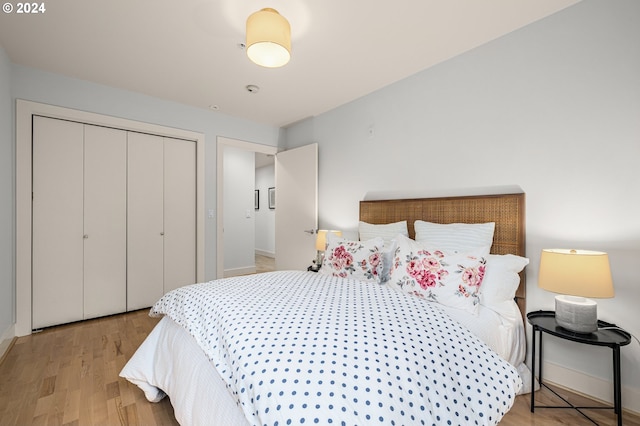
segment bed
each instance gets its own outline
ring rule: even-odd
[[[526,391],[525,338],[521,311],[525,304],[524,282],[517,276],[528,262],[524,256],[524,194],[375,201],[360,202],[360,241],[330,239],[321,272],[281,271],[219,280],[187,286],[168,293],[152,307],[150,314],[163,317],[119,374],[140,388],[150,402],[157,402],[169,394],[178,422],[185,425],[318,424],[497,424],[513,403],[516,394]],[[424,226],[436,227],[435,240],[442,224],[493,224],[490,246],[472,252],[442,251],[427,247],[427,242],[416,240],[425,235]],[[436,255],[440,269],[437,286],[395,278],[409,271],[406,262],[414,264],[419,256],[432,261]],[[511,295],[509,300],[489,301],[497,295],[478,291],[489,282],[500,282],[510,280],[509,289],[493,290]],[[445,292],[448,280],[470,284],[456,291],[456,298]],[[476,275],[458,271],[469,262],[485,276],[475,285]],[[520,266],[503,273],[499,262],[517,260]],[[393,238],[397,223],[406,223],[406,231]],[[344,262],[343,256],[351,249],[355,261]],[[423,270],[414,276],[424,278]],[[383,264],[392,268],[383,272]]]

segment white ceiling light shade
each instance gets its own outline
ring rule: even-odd
[[[290,23],[274,9],[270,8],[264,8],[248,17],[246,24],[246,49],[249,59],[255,63],[264,67],[274,68],[283,66],[289,62],[291,49]]]

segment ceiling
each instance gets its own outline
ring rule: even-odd
[[[397,0],[393,2],[376,0],[167,0],[56,0],[43,3],[46,10],[38,14],[0,13],[0,42],[12,62],[80,79],[129,90],[274,126],[284,126],[329,110],[455,56],[574,4],[580,0]],[[264,7],[273,7],[289,20],[292,30],[292,60],[280,69],[266,69],[251,63],[240,46],[244,41],[245,22],[248,15]],[[259,86],[259,93],[250,93],[245,89],[249,84]]]

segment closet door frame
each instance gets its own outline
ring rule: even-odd
[[[32,205],[32,116],[41,116],[79,122],[83,123],[188,140],[196,142],[197,163],[196,168],[196,236],[196,277],[198,282],[205,281],[205,188],[204,154],[205,136],[201,133],[168,127],[67,108],[18,99],[16,103],[16,262],[16,316],[15,333],[17,337],[32,334],[32,261],[31,254],[32,231],[31,227]]]

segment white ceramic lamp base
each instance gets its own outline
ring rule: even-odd
[[[572,331],[579,333],[591,333],[597,331],[597,305],[595,301],[582,297],[563,295],[559,295],[555,297],[555,312],[557,324],[566,329]]]

